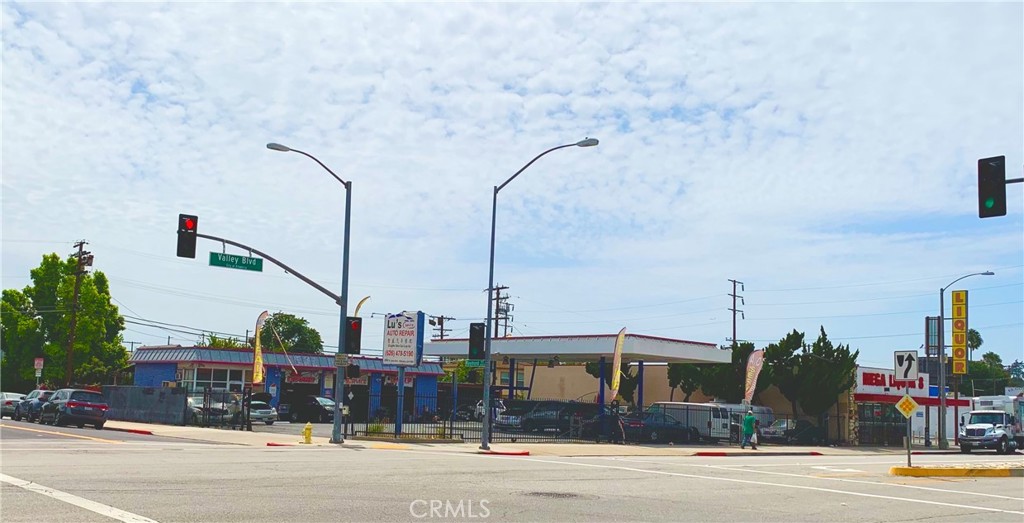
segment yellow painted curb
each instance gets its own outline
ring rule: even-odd
[[[407,445],[387,443],[373,443],[369,445],[371,449],[386,450],[405,450],[409,448]]]
[[[892,467],[889,474],[899,476],[924,477],[1003,477],[1020,476],[1024,475],[1024,468],[946,468],[912,467]]]

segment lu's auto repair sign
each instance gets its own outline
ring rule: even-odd
[[[385,325],[383,360],[384,364],[403,366],[417,366],[420,362],[423,350],[424,313],[405,311],[401,313],[387,315]]]

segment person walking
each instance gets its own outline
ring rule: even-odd
[[[741,449],[745,448],[747,444],[751,445],[752,450],[757,450],[756,443],[751,440],[754,433],[756,419],[751,409],[749,410],[743,420],[743,437],[741,443]]]

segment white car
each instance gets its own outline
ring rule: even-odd
[[[277,411],[273,407],[266,403],[258,401],[252,401],[250,404],[250,422],[256,422],[261,421],[268,425],[272,425],[278,418]]]

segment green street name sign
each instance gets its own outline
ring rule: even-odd
[[[466,360],[466,368],[480,367],[484,367],[485,361],[486,360]]]
[[[211,252],[208,265],[229,268],[262,272],[263,262],[261,258],[250,257]]]

